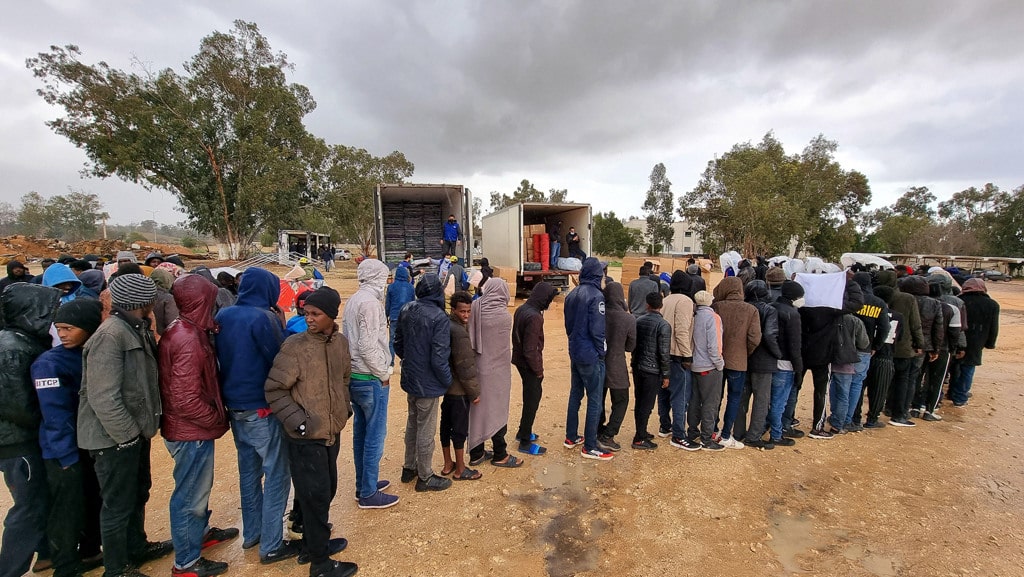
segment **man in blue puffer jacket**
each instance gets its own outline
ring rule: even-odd
[[[401,480],[407,483],[417,478],[416,491],[438,491],[447,489],[452,481],[434,474],[432,464],[440,400],[452,383],[450,363],[450,321],[445,311],[444,294],[438,275],[427,272],[415,287],[416,300],[403,307],[399,316],[394,342],[395,353],[403,360],[401,375],[401,388],[407,393],[408,413],[405,436],[405,457]]]
[[[571,367],[571,386],[569,398],[564,446],[571,448],[582,444],[582,457],[600,460],[611,460],[612,454],[601,450],[597,444],[598,428],[602,409],[605,372],[605,303],[601,285],[603,277],[603,267],[595,257],[584,260],[580,276],[580,286],[568,294],[565,300],[564,313]],[[579,410],[584,394],[587,398],[587,410],[583,437],[578,436]]]
[[[391,366],[394,366],[395,351],[394,346],[395,334],[398,324],[399,314],[404,306],[415,299],[415,290],[410,277],[410,267],[400,265],[394,270],[394,282],[388,286],[385,298],[385,309],[390,329],[390,338]]]

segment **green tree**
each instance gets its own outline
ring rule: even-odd
[[[672,243],[674,232],[673,226],[674,216],[674,198],[671,189],[671,183],[666,175],[666,169],[664,163],[658,163],[653,168],[649,178],[650,186],[643,204],[642,208],[646,215],[646,236],[651,245],[650,255],[662,252],[663,247]]]
[[[999,256],[1024,257],[1024,185],[1015,188],[1012,193],[1003,195],[998,205],[994,211],[995,215],[990,225],[986,240],[987,254]]]
[[[256,25],[237,20],[230,33],[215,32],[201,41],[199,52],[184,66],[182,75],[170,69],[137,74],[114,69],[102,61],[93,65],[83,64],[78,46],[56,47],[27,60],[27,65],[44,84],[38,92],[47,103],[62,108],[66,116],[46,123],[56,132],[84,150],[90,160],[86,172],[99,177],[114,176],[150,189],[164,189],[175,195],[186,214],[190,227],[214,235],[234,258],[264,230],[284,220],[308,195],[308,149],[314,142],[301,121],[316,105],[305,86],[287,83],[286,72],[292,67],[284,53],[275,53]]]
[[[624,225],[621,219],[617,218],[614,212],[595,214],[593,218],[592,247],[595,254],[623,257],[627,251],[638,248],[643,241],[641,231],[629,228]]]
[[[935,237],[936,211],[931,205],[937,200],[927,187],[910,187],[899,199],[890,206],[871,211],[862,218],[863,237],[861,249],[871,252],[883,252],[900,254],[912,252],[935,252],[937,239]]]
[[[96,194],[70,190],[67,195],[56,195],[47,199],[37,192],[30,192],[22,197],[22,203],[17,215],[17,228],[22,234],[56,238],[73,241],[95,237],[97,229],[96,224],[106,213],[102,212],[102,206]]]
[[[17,230],[17,225],[18,213],[10,203],[4,202],[0,202],[0,235],[5,235],[3,236],[14,234]]]
[[[568,193],[567,189],[550,189],[547,194],[539,190],[527,179],[523,179],[517,189],[510,195],[494,191],[490,192],[490,204],[492,211],[496,211],[511,205],[522,202],[536,202],[559,203],[567,202]]]

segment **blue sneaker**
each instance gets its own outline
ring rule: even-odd
[[[390,487],[390,481],[386,480],[378,480],[376,487],[378,492],[385,490]],[[358,495],[358,490],[354,495],[354,500],[358,502],[360,499]]]
[[[359,499],[358,507],[362,509],[384,509],[396,505],[399,501],[399,496],[388,494],[378,491],[369,497]]]

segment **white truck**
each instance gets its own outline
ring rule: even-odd
[[[589,256],[591,252],[592,220],[591,204],[527,202],[514,204],[484,216],[482,220],[482,238],[483,254],[492,266],[515,271],[517,292],[527,295],[535,284],[541,281],[547,281],[564,291],[570,288],[570,278],[580,271],[558,269],[549,266],[547,270],[533,270],[537,265],[527,266],[527,262],[539,262],[539,256],[535,254],[531,260],[532,235],[538,232],[551,233],[556,227],[559,231],[559,244],[559,257],[569,257],[569,249],[566,243],[566,236],[571,226],[581,236],[580,249]]]
[[[414,259],[430,258],[437,259],[442,255],[443,226],[448,215],[454,215],[460,225],[463,238],[457,249],[459,258],[469,264],[474,243],[473,234],[471,190],[461,185],[443,184],[379,184],[374,191],[375,231],[378,258],[393,266],[402,260],[407,252],[412,253]]]

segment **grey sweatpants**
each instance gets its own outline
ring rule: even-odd
[[[770,406],[772,373],[768,372],[748,372],[741,399],[740,413],[734,426],[734,438],[745,440],[758,440],[764,435],[766,428],[768,411]],[[751,394],[753,398],[753,405],[750,411],[749,425],[743,431],[745,413],[749,405]]]
[[[722,399],[722,370],[713,370],[704,373],[693,372],[693,386],[687,412],[687,438],[694,441],[699,437],[705,443],[711,440]]]
[[[408,414],[405,435],[405,450],[404,467],[408,469],[415,469],[420,479],[425,481],[433,475],[432,462],[435,446],[435,434],[437,430],[440,397],[432,398],[425,398],[408,395]]]

